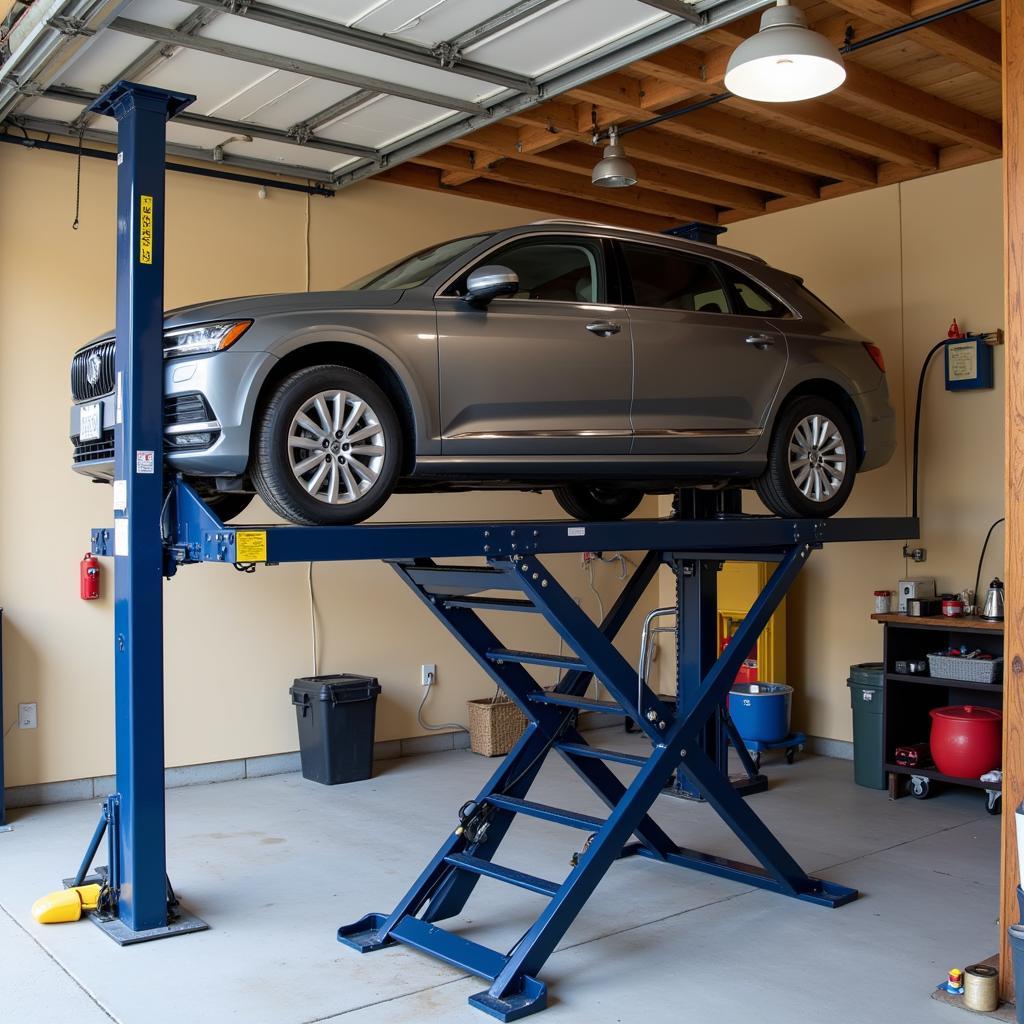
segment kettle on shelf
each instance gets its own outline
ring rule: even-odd
[[[1005,599],[1003,582],[997,577],[991,581],[981,613],[981,618],[992,621],[1002,621],[1004,617],[1004,609]]]

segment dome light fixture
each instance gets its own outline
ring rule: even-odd
[[[792,102],[810,99],[834,91],[844,82],[846,75],[842,54],[826,37],[809,29],[804,11],[790,4],[790,0],[778,0],[777,6],[767,9],[763,14],[759,32],[743,41],[733,52],[728,62],[724,83],[730,93],[747,99],[768,102]]]
[[[614,126],[609,129],[608,145],[604,149],[603,156],[594,167],[592,173],[592,184],[605,188],[622,188],[636,185],[638,178],[634,166],[626,157],[623,147],[618,143],[618,130]]]

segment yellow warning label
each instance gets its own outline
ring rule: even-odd
[[[153,216],[153,196],[141,195],[140,202],[139,263],[148,265],[153,263],[153,245],[154,239]]]
[[[267,558],[267,532],[263,530],[248,530],[244,531],[238,530],[235,535],[236,541],[236,562],[265,562]]]

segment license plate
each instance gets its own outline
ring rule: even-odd
[[[102,431],[102,403],[92,403],[81,407],[79,439],[83,442],[92,441],[100,439]]]

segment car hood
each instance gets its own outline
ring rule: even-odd
[[[335,291],[268,294],[233,298],[176,308],[165,313],[165,328],[171,328],[226,319],[256,318],[277,313],[384,308],[395,305],[405,292],[398,290]]]
[[[354,291],[341,290],[310,293],[280,293],[239,297],[180,307],[165,312],[164,328],[168,329],[221,320],[253,318],[280,313],[385,308],[395,305],[404,294],[404,290]],[[79,347],[78,351],[114,336],[115,330],[112,328]]]

